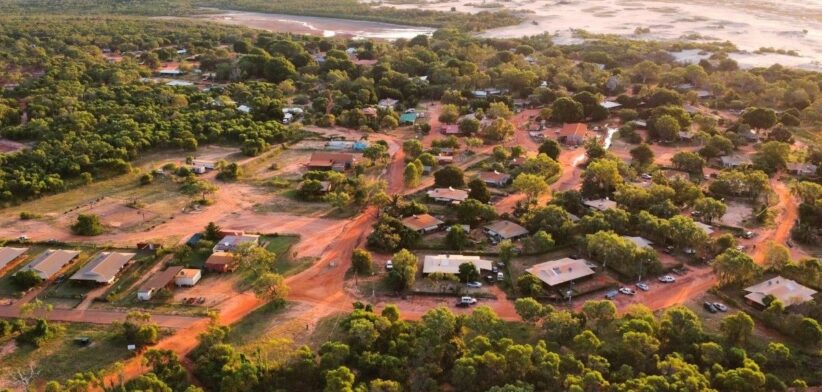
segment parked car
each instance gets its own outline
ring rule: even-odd
[[[647,173],[643,173],[642,175],[641,173],[641,178],[647,180],[651,180],[653,178],[652,175],[651,175]]]
[[[618,291],[623,294],[628,295],[635,295],[636,293],[634,290],[627,287],[623,287],[618,290]]]
[[[612,299],[616,297],[617,296],[619,292],[616,290],[612,290],[607,292],[606,291],[605,298],[608,299]]]
[[[462,296],[455,306],[460,307],[468,307],[477,303],[477,301],[475,298],[468,296]]]
[[[659,276],[658,280],[663,283],[672,283],[676,281],[675,277],[674,277],[670,275]]]
[[[502,272],[498,272],[496,276],[497,281],[503,281],[504,279],[504,273]]]
[[[388,260],[385,265],[386,270],[390,271],[393,270],[393,264],[392,260]]]
[[[650,289],[648,284],[643,282],[641,282],[636,284],[636,287],[643,291],[649,291],[649,289]]]
[[[727,306],[721,303],[715,302],[711,304],[713,305],[715,309],[721,312],[727,312],[728,310]]]
[[[482,287],[482,283],[478,281],[473,281],[466,283],[466,286],[472,288],[480,288]]]
[[[717,313],[718,311],[714,304],[710,302],[704,302],[703,307],[705,310],[711,313]]]
[[[747,231],[743,233],[742,237],[746,239],[751,239],[755,237],[755,233],[751,231]]]

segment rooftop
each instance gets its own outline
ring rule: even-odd
[[[349,153],[325,152],[314,152],[311,156],[310,161],[308,165],[313,167],[326,166],[330,167],[336,164],[352,164],[355,160],[354,155]]]
[[[414,231],[424,230],[425,229],[443,224],[444,222],[433,216],[429,214],[421,214],[417,215],[413,215],[402,219],[403,225]]]
[[[7,265],[19,257],[29,249],[27,248],[0,247],[0,269],[4,268]]]
[[[486,226],[485,229],[486,230],[497,235],[503,239],[509,239],[519,237],[530,234],[527,229],[516,223],[504,220],[497,220]]]
[[[200,269],[182,269],[175,275],[176,277],[185,278],[193,278],[197,276],[197,275],[202,273]]]
[[[436,199],[448,200],[461,202],[466,200],[468,197],[468,192],[459,189],[449,188],[436,188],[438,189],[429,190],[427,193],[428,197]]]
[[[428,255],[424,257],[423,274],[436,273],[459,274],[459,265],[466,263],[473,263],[476,267],[478,271],[484,270],[489,271],[492,269],[492,261],[483,259],[478,256],[460,255]]]
[[[511,175],[505,173],[501,173],[497,171],[484,171],[479,173],[479,177],[481,181],[486,182],[501,183],[505,183],[511,179]]]
[[[617,207],[617,202],[607,199],[599,199],[597,200],[585,200],[583,203],[587,206],[598,210],[603,211]]]
[[[636,236],[623,236],[621,237],[632,242],[638,246],[640,248],[651,248],[652,242],[642,237]]]
[[[63,250],[57,250],[51,249],[42,253],[31,262],[24,267],[21,271],[34,270],[43,279],[49,279],[62,269],[65,265],[69,263],[81,253],[77,251]]]
[[[153,275],[140,286],[138,290],[140,292],[148,292],[168,286],[179,272],[183,270],[183,266],[170,266],[164,270],[156,273]]]
[[[206,265],[229,264],[233,263],[233,256],[231,253],[219,251],[215,251],[209,256],[205,262]]]
[[[585,136],[588,130],[587,124],[583,123],[567,123],[569,124],[564,124],[559,133],[559,137],[570,137],[575,136],[580,138]]]
[[[537,277],[549,286],[555,286],[594,274],[594,272],[589,265],[588,261],[584,259],[573,259],[565,257],[561,259],[550,261],[535,265],[525,270]]]
[[[136,255],[133,253],[107,252],[101,252],[78,271],[70,277],[71,280],[92,281],[100,283],[108,283],[112,281],[123,267]]]
[[[764,298],[769,295],[774,297],[786,306],[800,304],[811,300],[817,292],[792,280],[777,276],[777,277],[767,280],[755,285],[745,288],[748,293],[745,298],[764,306]]]

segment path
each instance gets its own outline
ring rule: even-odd
[[[771,241],[777,244],[785,245],[790,237],[790,233],[798,217],[798,205],[795,197],[784,183],[779,180],[780,174],[779,172],[770,179],[770,187],[774,192],[778,198],[778,202],[773,208],[777,210],[777,215],[774,220],[776,226],[760,232],[749,244],[760,244],[756,248],[752,256],[755,262],[760,265],[764,264],[768,247],[764,245]],[[798,258],[803,256],[807,256],[803,251],[795,247],[791,247],[791,253],[793,258]]]

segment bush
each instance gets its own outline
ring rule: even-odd
[[[28,270],[26,271],[20,271],[11,276],[10,280],[13,286],[19,291],[25,291],[39,284],[42,280],[36,272],[32,270]]]
[[[87,236],[95,236],[103,233],[104,230],[102,225],[98,216],[93,214],[80,214],[77,218],[77,220],[75,224],[71,226],[72,232],[78,235]]]
[[[38,218],[41,216],[38,214],[24,211],[20,213],[20,219],[23,220],[29,220]]]

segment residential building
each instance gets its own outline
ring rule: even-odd
[[[498,187],[502,187],[506,186],[510,183],[511,179],[511,175],[505,173],[501,173],[495,170],[496,171],[484,171],[479,174],[479,179],[488,185]]]
[[[709,236],[713,234],[714,233],[714,229],[709,225],[702,222],[696,221],[694,221],[695,225],[702,229],[705,234]]]
[[[164,270],[156,273],[138,287],[137,296],[138,300],[146,301],[150,300],[159,290],[166,288],[170,288],[176,276],[184,268],[181,266],[170,266]]]
[[[79,256],[80,252],[68,250],[61,250],[49,249],[39,255],[32,261],[21,269],[20,271],[33,271],[42,279],[47,280],[51,278],[61,270],[65,266],[72,262]]]
[[[390,98],[386,98],[379,101],[378,100],[377,108],[385,110],[390,109],[394,109],[398,103],[399,101],[395,99]]]
[[[180,286],[186,286],[190,287],[196,285],[202,276],[202,271],[199,269],[194,269],[184,268],[176,274],[174,279],[175,285]]]
[[[455,204],[459,204],[465,201],[468,197],[468,192],[450,187],[448,188],[438,188],[431,190],[427,192],[428,197],[438,202]]]
[[[793,175],[804,176],[811,176],[816,175],[818,169],[817,165],[809,163],[788,163],[787,168],[788,172]]]
[[[332,170],[341,172],[350,169],[355,164],[356,160],[353,154],[347,153],[321,152],[314,152],[312,155],[308,164],[307,165],[310,170]]]
[[[623,238],[630,241],[634,243],[637,247],[642,248],[652,249],[652,246],[650,246],[654,243],[642,237],[636,236],[622,236],[622,239]]]
[[[493,241],[498,242],[504,240],[515,240],[526,236],[530,233],[527,229],[516,223],[505,220],[497,220],[485,226],[483,230]]]
[[[13,262],[21,257],[29,248],[2,247],[0,247],[0,270],[1,270]]]
[[[427,275],[431,273],[459,274],[459,265],[466,263],[472,263],[476,267],[477,271],[491,271],[493,266],[492,261],[483,259],[479,256],[459,255],[427,255],[424,257],[423,270],[423,274]]]
[[[583,123],[571,123],[563,125],[559,132],[558,139],[559,141],[568,145],[579,145],[583,144],[588,132],[587,124]]]
[[[781,276],[777,276],[757,284],[743,289],[748,293],[745,297],[751,304],[762,308],[767,307],[765,298],[770,296],[779,301],[786,307],[801,304],[813,300],[813,297],[817,292],[794,281]]]
[[[445,124],[441,126],[440,132],[444,135],[461,135],[462,132],[460,130],[458,125],[454,124]]]
[[[230,272],[236,269],[236,266],[234,258],[232,254],[228,252],[216,251],[211,254],[205,262],[204,266],[206,270],[223,273],[226,272]]]
[[[412,125],[416,122],[418,115],[416,112],[413,112],[407,111],[401,115],[399,119],[399,125]]]
[[[723,156],[719,159],[723,168],[741,168],[748,167],[752,165],[752,161],[749,157],[741,155],[730,155],[726,156]]]
[[[135,255],[134,253],[108,252],[101,252],[68,279],[69,280],[91,282],[101,284],[110,284],[114,282],[118,274],[131,262]]]
[[[537,277],[545,284],[551,287],[555,287],[593,275],[596,272],[590,267],[591,263],[584,259],[572,259],[567,257],[560,259],[546,262],[534,265],[525,271]]]
[[[240,245],[248,243],[255,244],[255,245],[259,244],[260,235],[243,234],[241,235],[228,235],[222,238],[213,248],[213,252],[232,252],[236,250]]]
[[[413,215],[402,219],[402,224],[411,230],[421,234],[429,233],[440,229],[444,222],[437,218],[429,214],[420,214],[418,215]]]
[[[617,207],[617,203],[614,201],[607,199],[587,200],[583,201],[583,204],[590,208],[595,209],[600,211],[604,211],[615,208]]]
[[[623,105],[615,101],[611,101],[607,100],[599,104],[603,107],[608,110],[617,109],[621,107]]]

